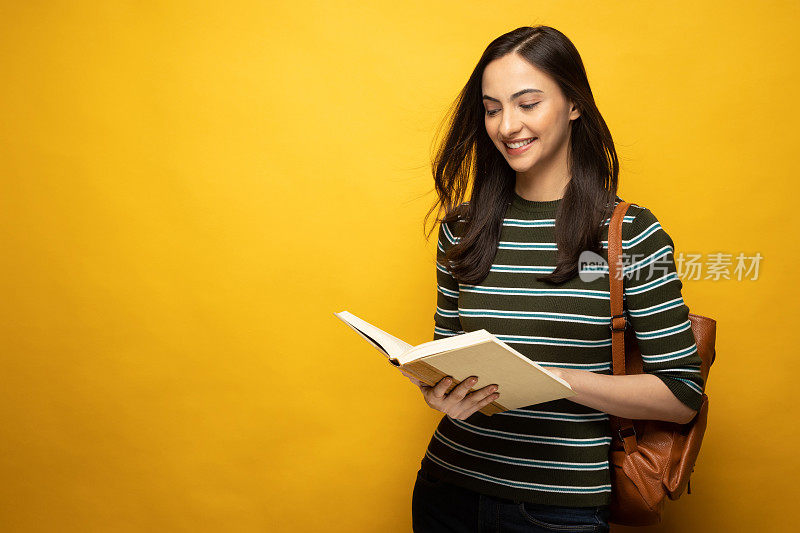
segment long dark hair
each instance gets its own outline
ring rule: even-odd
[[[554,272],[536,279],[559,284],[578,275],[578,257],[584,249],[601,253],[601,233],[603,221],[612,215],[617,190],[618,160],[610,132],[595,103],[580,55],[571,41],[555,28],[540,25],[535,27],[520,27],[497,38],[489,44],[464,87],[452,105],[436,136],[447,125],[446,135],[438,145],[432,166],[438,199],[425,216],[423,227],[438,205],[437,222],[452,222],[460,218],[466,221],[458,243],[447,251],[447,265],[456,281],[477,285],[488,274],[494,259],[507,206],[513,200],[516,174],[486,133],[482,98],[482,76],[487,63],[514,52],[552,78],[567,98],[579,108],[580,116],[572,121],[568,151],[570,180],[556,214],[557,265]],[[472,187],[469,202],[463,202],[471,181]],[[438,218],[443,209],[446,216]]]

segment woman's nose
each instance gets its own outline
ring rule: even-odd
[[[514,134],[521,129],[521,122],[513,112],[507,112],[502,115],[499,131],[503,139],[513,138]]]

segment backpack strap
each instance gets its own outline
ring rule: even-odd
[[[609,224],[608,239],[608,258],[610,293],[611,320],[609,326],[612,332],[612,363],[613,375],[626,375],[625,346],[625,331],[628,325],[623,306],[623,266],[621,257],[622,249],[622,225],[624,216],[631,204],[620,201],[614,211]],[[637,442],[635,430],[632,420],[611,415],[612,424],[624,446],[627,455],[637,450]]]

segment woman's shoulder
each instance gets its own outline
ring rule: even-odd
[[[653,216],[651,211],[644,205],[623,199],[618,195],[615,200],[615,205],[626,201],[629,205],[625,213],[626,222],[640,222],[649,216]]]
[[[660,239],[671,242],[671,239],[662,226],[661,222],[649,207],[638,203],[628,202],[630,205],[626,212],[623,227],[623,240],[630,244],[639,242],[654,235],[659,235],[652,240]],[[617,197],[617,202],[625,202],[626,200]]]

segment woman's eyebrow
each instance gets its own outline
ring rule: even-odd
[[[511,95],[511,100],[512,100],[524,94],[533,92],[538,93],[543,93],[544,91],[538,89],[532,88],[526,88],[515,93]],[[501,101],[497,99],[484,94],[483,96],[483,100],[489,100],[494,101],[499,103]]]

